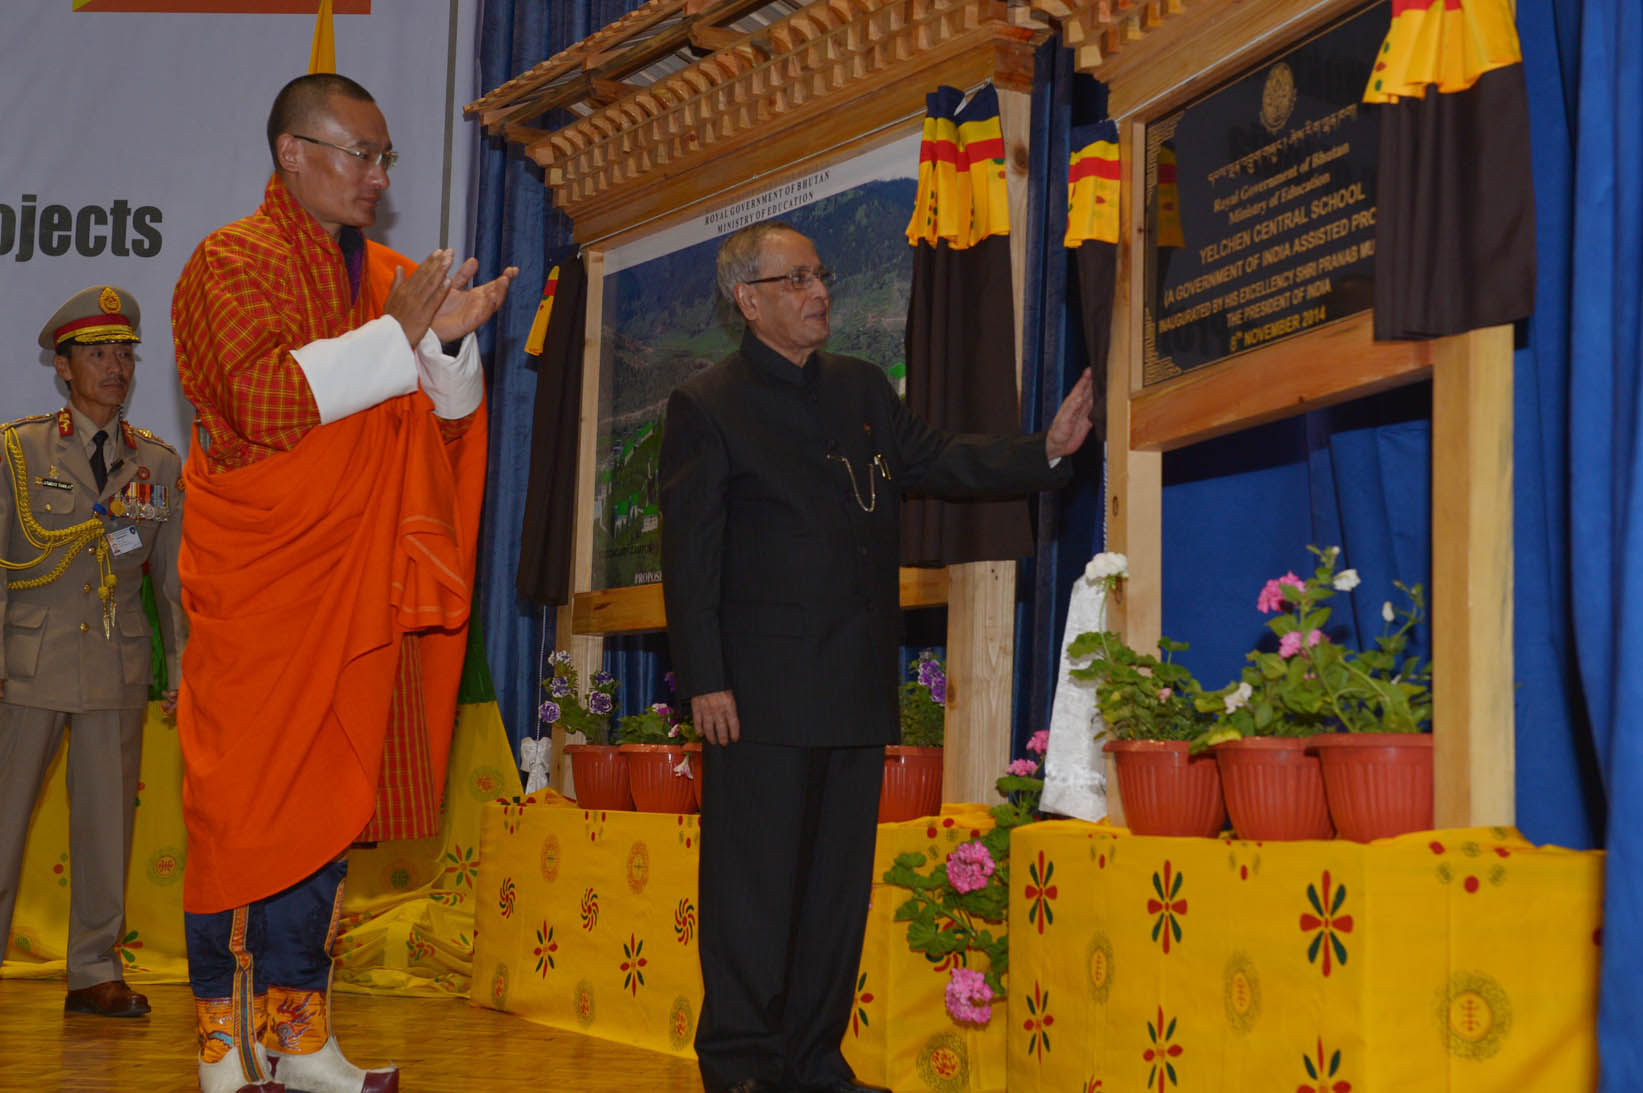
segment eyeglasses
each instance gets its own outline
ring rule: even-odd
[[[385,172],[391,171],[397,162],[399,155],[396,151],[386,150],[376,153],[353,149],[315,138],[293,133],[295,139],[339,151],[357,160],[368,169],[372,165],[381,166]]]
[[[814,280],[825,287],[831,285],[835,278],[835,273],[822,266],[814,270],[805,266],[798,266],[782,274],[748,280],[742,283],[752,285],[766,283],[785,282],[788,288],[794,291],[806,290]]]

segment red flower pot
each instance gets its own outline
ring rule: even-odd
[[[628,764],[616,745],[567,745],[565,750],[571,761],[576,800],[583,808],[597,811],[632,810],[634,805],[630,792]]]
[[[674,771],[688,757],[683,745],[623,744],[620,748],[627,761],[632,796],[638,810],[646,812],[692,813],[698,810],[693,790],[695,779]]]
[[[1109,740],[1103,748],[1114,756],[1122,804],[1130,831],[1142,835],[1214,837],[1226,825],[1226,813],[1216,761],[1212,755],[1189,756],[1187,741]]]
[[[878,823],[900,822],[940,814],[942,799],[943,752],[941,747],[890,745],[885,748],[885,764],[878,813]]]
[[[1252,737],[1226,741],[1214,747],[1227,811],[1239,838],[1254,840],[1287,841],[1332,838],[1333,832],[1319,759],[1308,751],[1310,738]]]
[[[699,740],[685,745],[685,750],[690,758],[692,774],[692,794],[698,811],[700,811],[702,796],[702,782],[704,766],[703,759],[703,744]]]
[[[1318,736],[1311,741],[1320,759],[1329,809],[1341,837],[1362,842],[1433,828],[1434,818],[1433,793],[1433,736],[1423,733],[1361,733]]]

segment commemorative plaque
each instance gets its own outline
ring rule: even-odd
[[[1146,128],[1145,197],[1146,236],[1143,329],[1143,385],[1149,385],[1371,308],[1379,117],[1359,103],[1389,25],[1390,5],[1383,1],[1339,22],[1175,113],[1153,121]]]

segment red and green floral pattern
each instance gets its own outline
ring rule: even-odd
[[[1039,982],[1035,979],[1032,994],[1024,997],[1029,1016],[1024,1023],[1024,1029],[1028,1034],[1028,1053],[1041,1063],[1044,1055],[1052,1049],[1048,1036],[1048,1030],[1054,1023],[1054,1018],[1049,1009],[1050,996],[1048,990],[1042,988]]]
[[[1342,1062],[1342,1052],[1337,1048],[1326,1060],[1321,1035],[1317,1040],[1314,1054],[1303,1054],[1302,1058],[1308,1080],[1298,1085],[1296,1093],[1351,1093],[1351,1082],[1337,1077],[1340,1071]]]
[[[1158,1006],[1156,1022],[1148,1021],[1147,1032],[1150,1045],[1143,1053],[1143,1060],[1150,1064],[1146,1086],[1161,1093],[1166,1089],[1166,1085],[1173,1086],[1179,1082],[1174,1061],[1184,1053],[1184,1048],[1174,1041],[1178,1018],[1170,1017],[1167,1023],[1161,1006]]]
[[[1180,895],[1184,884],[1184,874],[1173,871],[1171,861],[1165,860],[1161,872],[1152,873],[1152,886],[1156,896],[1147,900],[1147,913],[1155,918],[1151,935],[1153,942],[1161,942],[1163,954],[1170,954],[1172,939],[1178,945],[1184,936],[1179,918],[1188,912],[1188,901]]]
[[[1054,863],[1047,860],[1045,854],[1040,851],[1035,862],[1028,862],[1029,883],[1024,890],[1028,902],[1028,921],[1037,928],[1038,933],[1043,934],[1047,925],[1053,924],[1053,910],[1051,902],[1057,898],[1058,892],[1056,886],[1051,883],[1054,871]]]
[[[1333,966],[1345,965],[1349,956],[1340,935],[1352,933],[1354,924],[1352,915],[1341,913],[1347,897],[1345,885],[1333,884],[1329,870],[1322,872],[1321,887],[1308,884],[1306,895],[1314,913],[1304,911],[1300,917],[1300,930],[1313,935],[1307,949],[1308,962],[1320,965],[1323,976],[1330,976]]]
[[[623,974],[623,988],[629,990],[636,998],[640,988],[644,985],[644,969],[649,961],[642,955],[643,941],[636,938],[635,934],[630,934],[629,940],[622,945],[623,959],[618,968]]]

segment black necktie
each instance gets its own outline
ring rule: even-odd
[[[103,449],[104,443],[108,435],[106,431],[99,430],[93,437],[95,448],[91,458],[91,466],[99,493],[104,489],[108,476]]]

